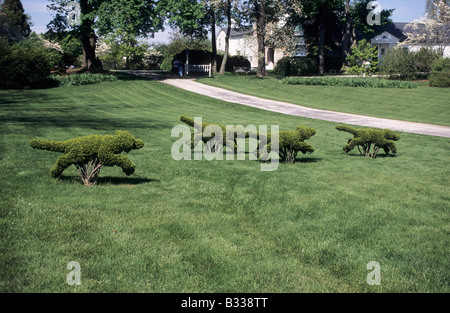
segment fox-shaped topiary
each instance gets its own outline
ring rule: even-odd
[[[336,128],[337,130],[351,133],[355,137],[348,140],[348,144],[343,147],[344,152],[347,153],[357,146],[361,155],[370,156],[368,157],[376,158],[378,152],[381,147],[385,151],[386,155],[389,155],[390,150],[394,155],[397,151],[396,146],[394,142],[400,140],[400,136],[394,133],[394,131],[387,129],[380,130],[376,129],[356,129],[349,126],[341,125],[337,125]],[[373,143],[372,153],[371,151],[371,147]],[[359,150],[361,146],[363,151]]]
[[[88,170],[99,169],[104,166],[120,166],[126,175],[131,175],[135,170],[135,166],[129,158],[120,154],[123,152],[128,152],[134,149],[141,149],[144,145],[142,140],[136,138],[126,131],[117,130],[114,135],[93,135],[78,137],[64,141],[43,140],[39,139],[32,139],[30,143],[33,148],[65,153],[58,158],[56,163],[50,170],[50,174],[54,177],[60,176],[65,169],[74,164],[79,171],[84,183],[86,184],[81,173]],[[98,171],[93,177],[98,177]]]

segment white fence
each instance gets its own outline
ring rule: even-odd
[[[211,78],[211,64],[205,65],[197,65],[185,64],[185,71],[186,75],[190,75],[188,74],[192,72],[203,73],[208,73],[208,74]]]

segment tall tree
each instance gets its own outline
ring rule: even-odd
[[[226,18],[227,22],[227,28],[225,38],[225,46],[224,57],[223,57],[220,69],[220,74],[224,74],[228,58],[229,50],[229,39],[231,34],[232,22],[232,0],[226,0],[225,11]]]
[[[426,0],[426,9],[425,7],[426,17],[429,18],[436,18],[438,14],[438,9],[437,5],[439,2],[443,2],[445,4],[450,4],[450,1],[448,0]]]
[[[342,6],[342,0],[302,0],[302,13],[305,23],[309,24],[310,31],[317,34],[318,60],[319,73],[323,74],[325,71],[325,40],[326,30],[330,31],[333,27],[330,28],[336,20],[336,13]]]
[[[98,29],[100,35],[105,35],[118,29],[119,27],[132,35],[137,35],[144,36],[151,35],[163,27],[156,8],[157,0],[148,0],[144,1],[134,0],[78,0],[74,1],[60,0],[48,0],[52,3],[47,7],[56,12],[55,18],[51,21],[47,27],[54,32],[60,32],[71,29],[78,33],[83,47],[83,68],[88,69],[96,69],[98,65],[95,53],[97,38],[96,29]],[[73,13],[68,5],[71,2],[75,2],[79,5],[80,11],[80,23],[69,25],[67,19],[68,13]]]
[[[22,4],[20,0],[4,0],[3,3],[0,3],[0,14],[2,18],[0,21],[0,36],[8,37],[11,40],[19,39],[24,37],[28,37],[31,32],[30,24],[29,22],[30,18],[24,13],[24,9]]]
[[[433,1],[434,10],[432,14],[427,13],[426,17],[423,17],[410,23],[405,26],[405,32],[408,38],[402,44],[427,46],[431,49],[437,49],[442,56],[446,47],[450,46],[450,5],[444,0]]]

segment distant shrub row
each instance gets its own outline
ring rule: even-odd
[[[74,74],[62,76],[52,76],[51,79],[55,81],[59,86],[79,86],[84,85],[95,84],[103,82],[110,82],[118,80],[117,76],[111,75],[98,74],[88,73],[82,73],[80,74]]]
[[[395,81],[383,79],[373,78],[361,78],[327,77],[303,78],[299,77],[287,77],[282,80],[282,84],[293,85],[309,85],[332,86],[362,87],[371,88],[399,88],[406,89],[417,88],[417,84],[413,82],[399,81]]]

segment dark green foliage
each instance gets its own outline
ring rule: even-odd
[[[393,142],[399,140],[400,136],[396,134],[391,130],[387,129],[380,130],[374,129],[355,129],[351,127],[343,125],[337,125],[336,128],[337,130],[351,133],[354,137],[348,140],[348,144],[343,147],[344,152],[347,153],[351,151],[355,146],[358,146],[358,149],[361,155],[367,156],[375,159],[377,155],[380,148],[384,150],[387,156],[391,151],[394,155],[397,152],[395,143]]]
[[[49,56],[49,50],[32,40],[25,40],[11,45],[10,46],[6,40],[0,39],[0,88],[21,88],[34,85],[38,83],[49,75],[52,67]]]
[[[439,53],[430,49],[422,48],[418,51],[408,51],[407,49],[395,48],[389,50],[380,62],[380,67],[381,73],[386,74],[392,79],[401,79],[410,80],[423,79],[427,78],[431,70],[433,62],[439,58]]]
[[[385,79],[373,78],[366,77],[364,78],[330,77],[301,78],[299,77],[290,77],[282,79],[282,84],[293,85],[309,85],[332,86],[361,87],[374,88],[400,88],[405,89],[418,88],[417,84],[413,82],[397,81],[393,81]]]
[[[19,40],[30,35],[31,31],[29,21],[29,17],[24,13],[24,9],[22,4],[20,0],[5,0],[0,2],[0,37],[5,37],[12,41]]]
[[[429,83],[431,87],[450,87],[450,59],[448,58],[440,58],[433,63],[432,68],[431,75],[430,73]]]
[[[295,76],[314,75],[318,73],[318,69],[316,60],[311,58],[296,57],[286,58],[279,59],[274,70],[274,74],[280,76]]]
[[[135,166],[128,157],[121,155],[123,151],[128,152],[134,149],[141,149],[144,145],[143,141],[132,136],[129,132],[117,130],[114,135],[94,135],[78,137],[64,141],[58,141],[35,139],[30,141],[31,146],[36,149],[46,150],[65,153],[58,158],[56,163],[50,170],[50,174],[54,177],[60,176],[64,170],[73,164],[76,166],[85,185],[94,185],[101,167],[106,166],[117,166],[121,167],[126,175],[131,175],[135,170]]]
[[[279,143],[278,152],[281,162],[294,163],[297,156],[299,152],[306,154],[307,152],[312,153],[315,149],[309,144],[304,141],[315,135],[315,129],[313,128],[302,126],[298,126],[295,130],[291,131],[279,131]],[[267,140],[267,152],[270,152],[271,150],[272,133],[269,133]]]
[[[233,132],[229,134],[227,139],[227,130],[225,126],[219,124],[215,124],[204,122],[202,122],[201,129],[196,129],[196,133],[192,134],[191,139],[190,145],[192,149],[198,145],[201,141],[208,146],[211,151],[216,151],[216,146],[217,142],[214,141],[216,136],[221,136],[222,140],[221,147],[227,147],[235,153],[237,152],[237,138],[248,138],[252,135],[256,139],[257,133],[253,133],[245,132],[242,127],[235,126]],[[212,131],[210,136],[205,136],[204,134],[205,128],[212,125],[217,126],[221,129],[221,134],[217,134]],[[195,128],[197,126],[192,118],[185,116],[181,116],[180,120],[184,123]],[[227,140],[229,138],[232,140]]]
[[[51,79],[55,81],[59,86],[79,86],[84,85],[95,84],[103,82],[110,82],[118,80],[117,76],[111,75],[100,74],[88,73],[82,73],[80,74],[75,74],[60,76],[52,76]]]

